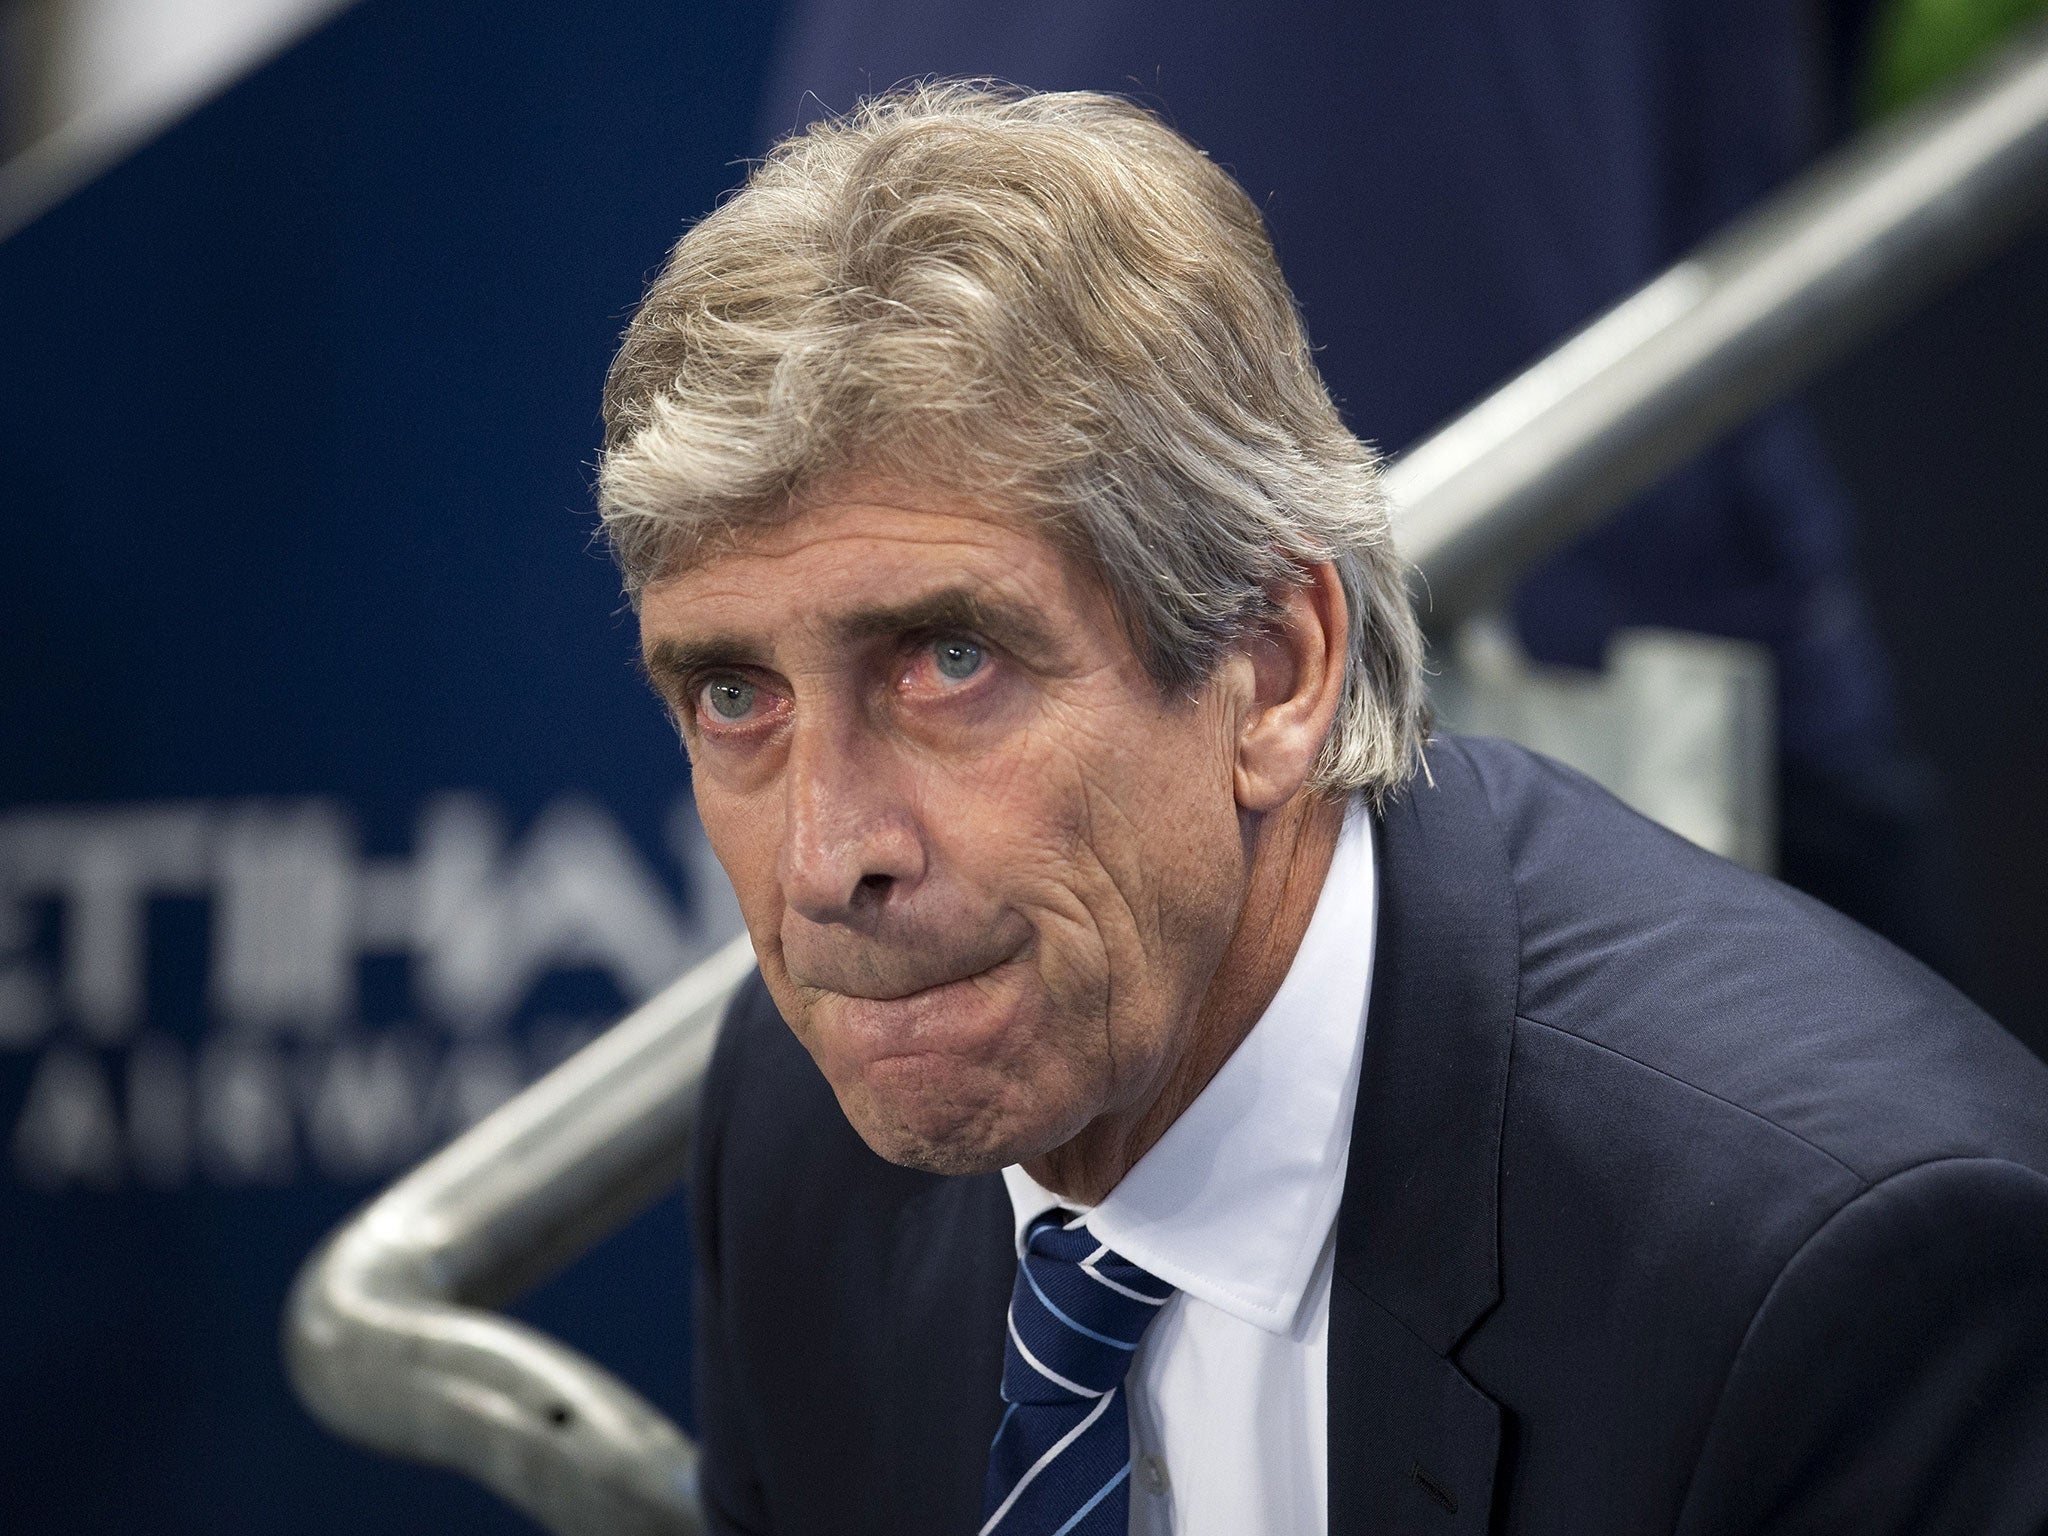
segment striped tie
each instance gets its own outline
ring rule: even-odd
[[[1122,1383],[1145,1330],[1174,1290],[1100,1243],[1069,1212],[1047,1212],[1029,1227],[1010,1304],[1002,1396],[1009,1405],[992,1444],[986,1483],[984,1536],[1123,1536],[1128,1528],[1130,1458],[1128,1417]]]

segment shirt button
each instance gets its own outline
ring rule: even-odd
[[[1155,1496],[1164,1495],[1168,1486],[1167,1471],[1162,1460],[1155,1456],[1145,1456],[1140,1465],[1140,1476],[1142,1485],[1147,1492]]]

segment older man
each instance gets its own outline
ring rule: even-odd
[[[1807,900],[1688,848],[1556,767],[1501,744],[1427,739],[1417,640],[1368,451],[1332,410],[1255,209],[1226,175],[1145,113],[1113,98],[929,86],[888,96],[786,142],[681,243],[630,327],[607,389],[603,516],[640,614],[646,667],[684,735],[703,823],[737,890],[762,971],[730,1017],[707,1090],[694,1171],[703,1493],[716,1529],[755,1532],[1168,1532],[2039,1530],[2048,1513],[2048,1072],[1926,971]]]

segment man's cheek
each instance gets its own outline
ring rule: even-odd
[[[711,796],[699,791],[699,813],[710,847],[732,886],[744,920],[759,949],[764,935],[779,931],[782,904],[778,874],[780,854],[778,817],[770,818],[757,808],[724,796]]]

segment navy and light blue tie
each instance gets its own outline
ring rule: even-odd
[[[1010,1305],[1002,1395],[1008,1406],[991,1447],[981,1536],[1123,1536],[1128,1529],[1130,1458],[1128,1414],[1123,1384],[1137,1346],[1174,1289],[1101,1244],[1069,1212],[1049,1212],[1029,1226]]]

